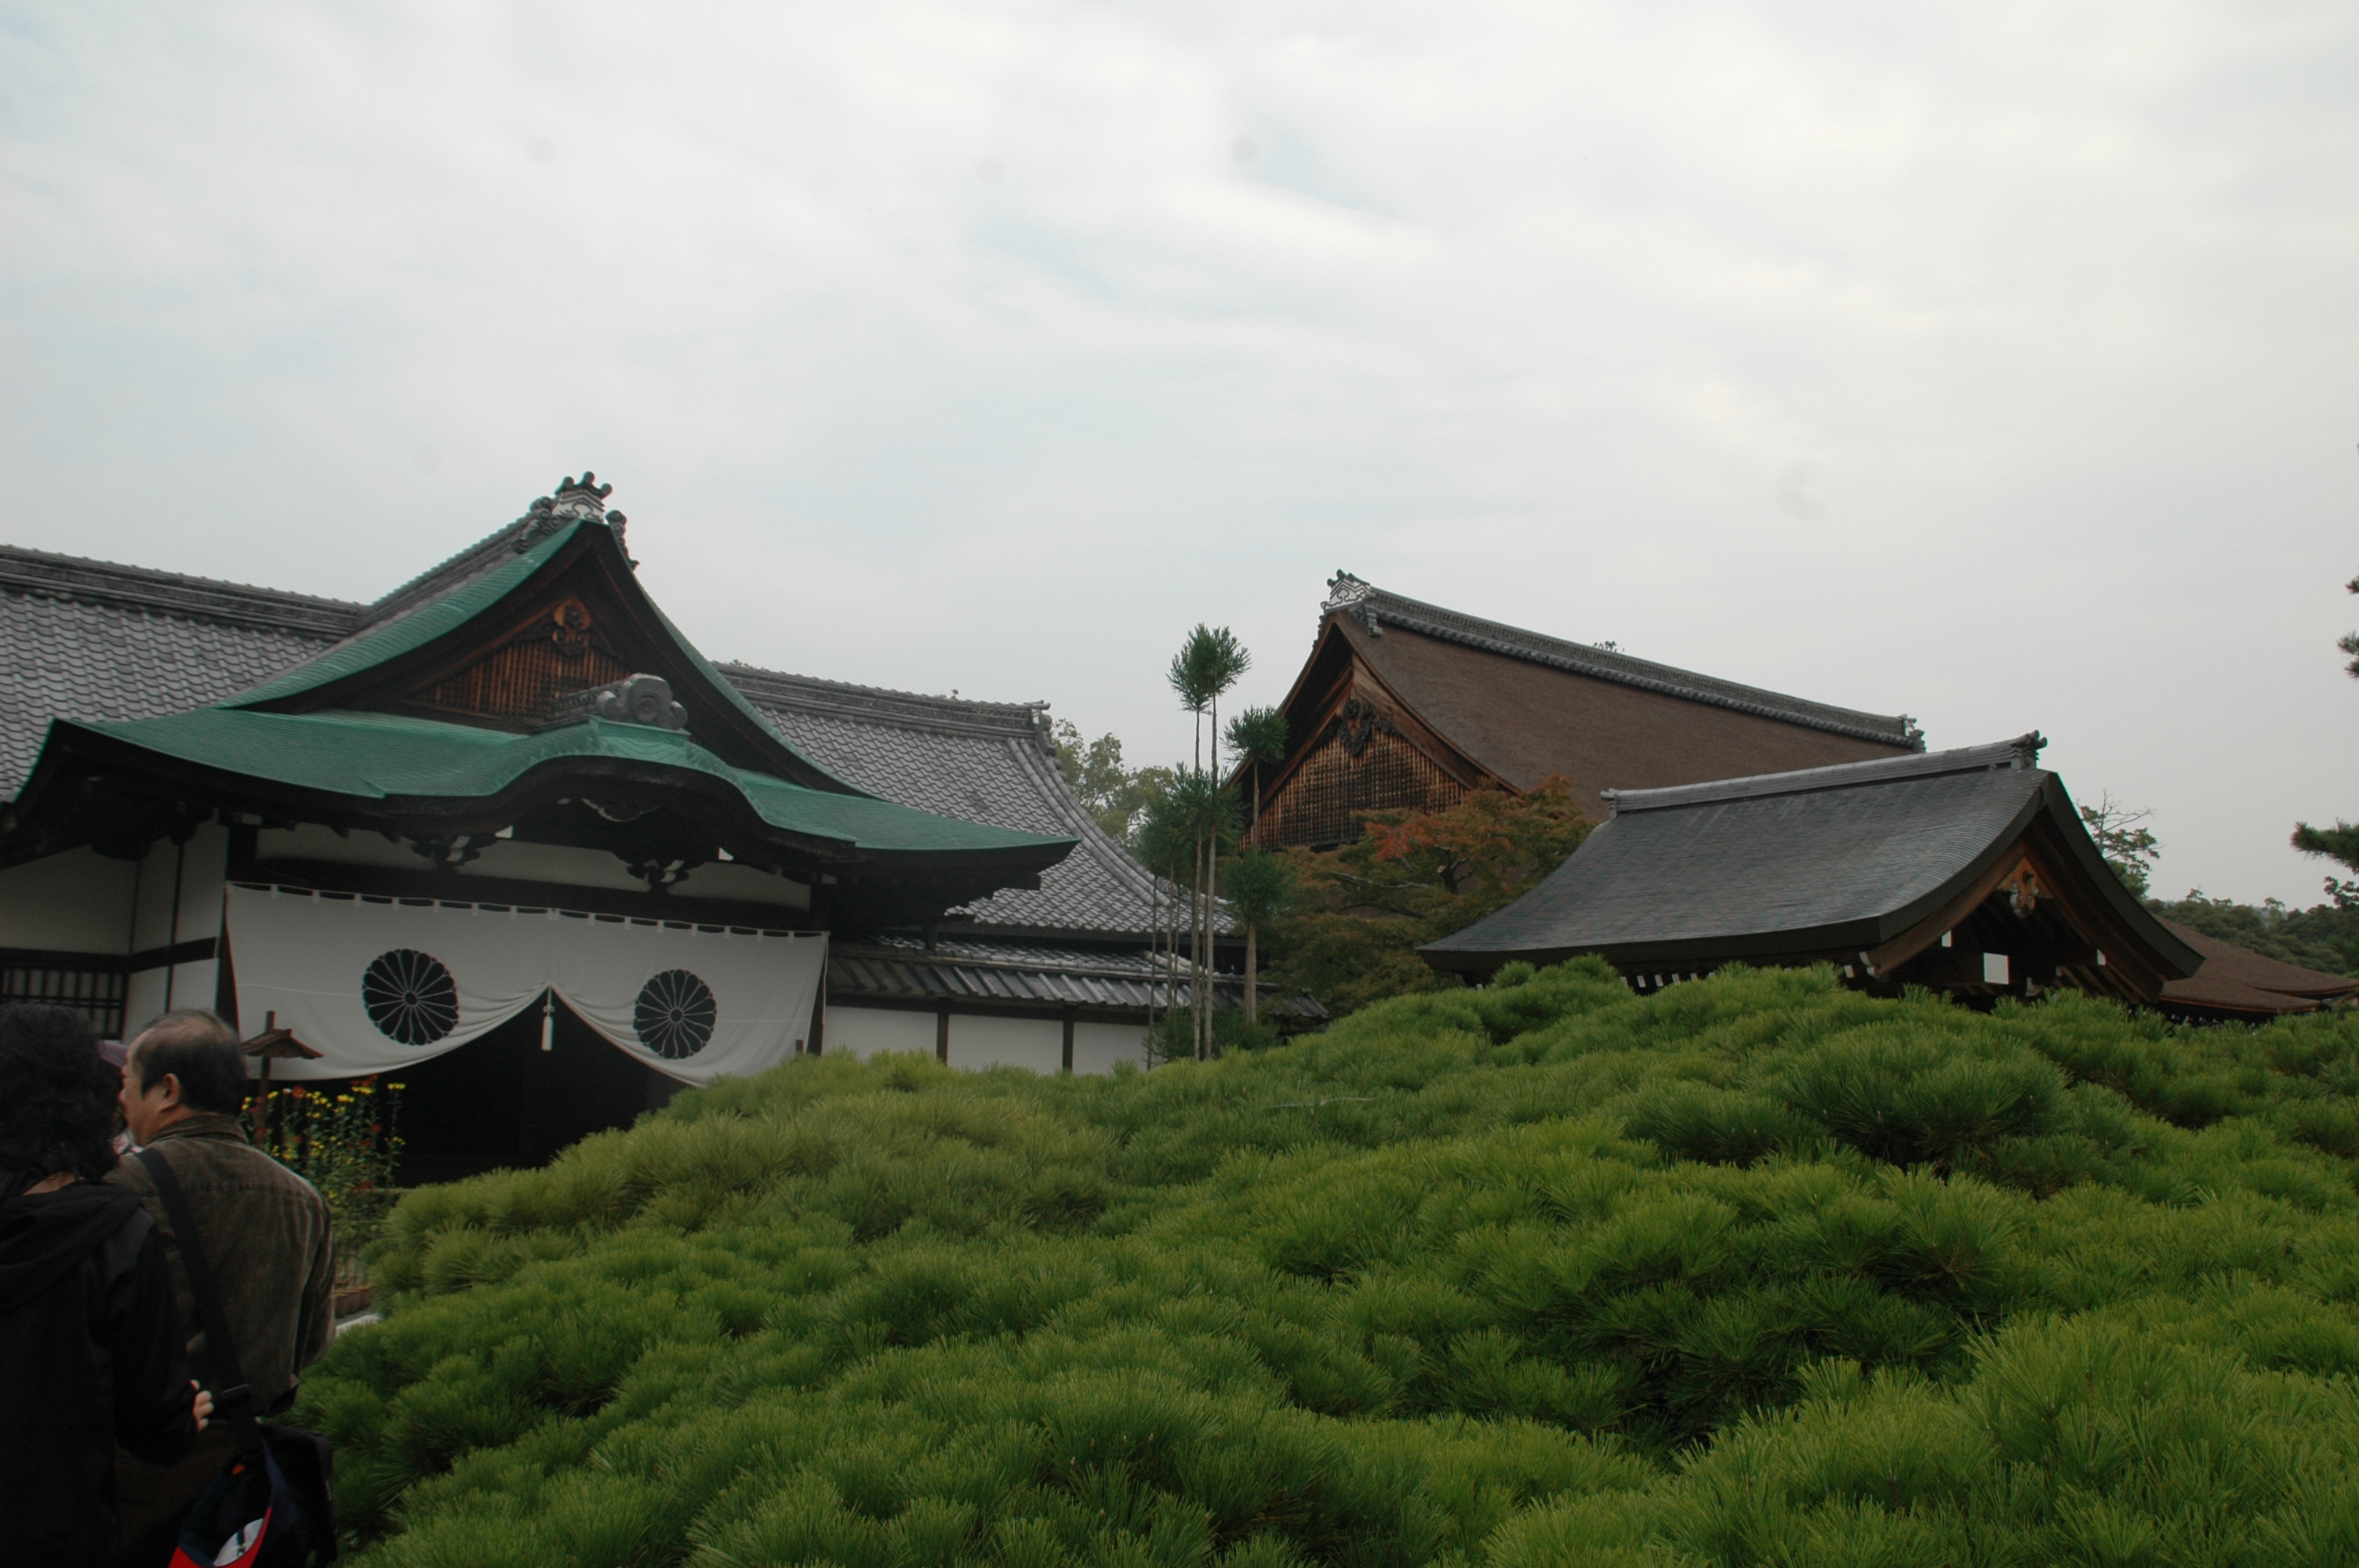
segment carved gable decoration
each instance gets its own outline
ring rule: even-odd
[[[1264,841],[1280,845],[1331,846],[1358,838],[1360,813],[1395,808],[1440,809],[1457,804],[1466,795],[1466,784],[1419,747],[1385,709],[1356,693],[1346,699],[1263,808]]]
[[[403,706],[443,716],[481,720],[542,722],[552,717],[560,700],[573,694],[624,679],[633,673],[632,667],[609,643],[595,617],[579,597],[571,596],[538,612],[496,650],[407,697]]]

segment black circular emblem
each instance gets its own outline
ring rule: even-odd
[[[649,1049],[666,1059],[678,1060],[692,1056],[709,1043],[717,1019],[717,1005],[710,987],[690,970],[677,968],[660,972],[648,980],[636,998],[634,1026],[640,1040]]]
[[[429,1044],[449,1034],[460,1020],[455,986],[448,968],[429,955],[412,949],[395,949],[381,955],[367,966],[363,976],[362,1000],[367,1015],[379,1031],[397,1043],[412,1046]]]

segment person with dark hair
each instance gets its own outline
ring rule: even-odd
[[[250,1393],[252,1411],[266,1419],[294,1402],[299,1371],[324,1352],[332,1334],[333,1243],[328,1208],[313,1186],[250,1143],[238,1118],[247,1091],[245,1057],[233,1030],[211,1012],[182,1011],[158,1016],[133,1040],[121,1081],[121,1107],[133,1140],[167,1162],[183,1189]],[[221,1422],[179,1464],[160,1465],[130,1449],[118,1456],[126,1568],[168,1563],[180,1522],[235,1448],[235,1423]],[[192,1328],[186,1349],[193,1365],[205,1368],[204,1337],[174,1232],[149,1173],[138,1159],[125,1159],[107,1179],[137,1195],[164,1240],[181,1322]]]
[[[197,1443],[211,1396],[194,1393],[162,1239],[134,1194],[103,1181],[116,1159],[112,1145],[119,1075],[102,1058],[79,1015],[62,1008],[22,1003],[0,1008],[0,1560],[11,1564],[107,1565],[118,1546],[116,1444],[158,1465],[179,1460]]]

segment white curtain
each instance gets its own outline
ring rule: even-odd
[[[757,1072],[788,1057],[807,1035],[825,963],[825,935],[815,934],[740,935],[556,911],[524,913],[441,903],[423,904],[234,885],[227,892],[227,925],[242,1028],[259,1033],[269,1014],[321,1058],[275,1063],[274,1078],[319,1079],[394,1071],[465,1045],[553,993],[605,1039],[657,1070],[690,1085]]]

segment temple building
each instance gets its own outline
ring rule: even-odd
[[[284,1030],[321,1056],[276,1064],[283,1079],[395,1073],[407,1083],[407,1134],[425,1170],[538,1157],[692,1085],[818,1050],[926,1049],[953,1065],[1099,1072],[1137,1058],[1149,1011],[1188,996],[1147,950],[1157,885],[1089,816],[1056,768],[1045,708],[917,697],[708,662],[640,588],[607,487],[585,472],[480,543],[367,605],[13,548],[0,551],[0,1000],[64,1000],[113,1036],[172,1006],[216,1008],[249,1035]]]
[[[1610,787],[1641,789],[1921,752],[1924,739],[1908,716],[1880,716],[1798,698],[1498,623],[1387,592],[1345,572],[1332,579],[1311,654],[1282,705],[1290,743],[1281,762],[1238,770],[1247,797],[1259,791],[1267,841],[1326,849],[1357,837],[1359,814],[1373,810],[1443,808],[1486,786],[1518,794],[1561,775],[1583,803]]]
[[[2359,992],[2359,981],[2315,973],[2240,951],[2157,918],[2105,864],[2058,775],[2038,766],[2043,740],[2035,733],[1994,744],[1671,787],[1604,792],[1608,816],[1565,863],[1513,904],[1420,950],[1434,967],[1480,980],[1516,959],[1543,965],[1586,954],[1604,958],[1641,992],[1658,990],[1736,961],[1759,966],[1831,965],[1850,985],[1887,996],[1919,985],[1976,1006],[2064,988],[2192,1019],[2258,1019],[2316,1008]]]

